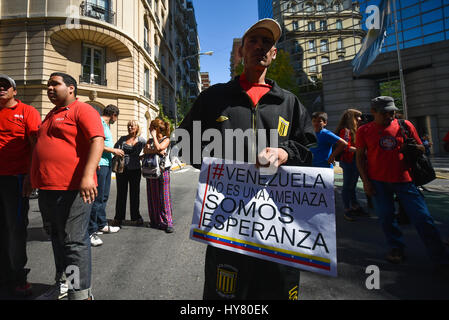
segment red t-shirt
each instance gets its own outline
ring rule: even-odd
[[[255,107],[259,101],[265,94],[269,92],[272,87],[271,85],[265,84],[250,83],[247,79],[245,75],[246,74],[241,74],[239,81],[242,88],[244,89],[251,99]]]
[[[352,142],[351,135],[351,131],[348,129],[344,128],[340,130],[339,135],[340,137],[348,143],[347,147],[344,150],[340,157],[340,161],[342,161],[347,163],[351,163],[355,160],[354,159],[355,152],[350,152],[349,149],[352,146],[354,146]]]
[[[374,180],[391,183],[410,182],[412,181],[409,171],[409,167],[404,160],[404,156],[399,151],[404,141],[397,118],[387,127],[381,126],[373,121],[360,127],[357,132],[356,137],[356,148],[366,148],[367,165],[368,177]],[[415,128],[409,121],[405,121],[411,135],[416,140],[418,144],[422,144]]]
[[[443,139],[443,141],[448,142],[449,142],[449,131]]]
[[[90,139],[100,136],[104,138],[104,133],[102,124],[99,113],[91,106],[77,100],[67,106],[59,108],[55,107],[47,115],[38,131],[38,139],[33,153],[31,173],[31,181],[33,187],[47,190],[78,190],[86,163],[91,144]],[[94,178],[96,182],[96,174]]]
[[[29,136],[36,136],[38,128],[41,122],[41,117],[39,113],[34,107],[27,105],[16,99],[17,104],[11,108],[0,108],[0,175],[11,175],[24,174],[28,173],[31,159],[31,146],[29,140]]]

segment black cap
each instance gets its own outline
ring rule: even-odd
[[[399,110],[395,105],[394,100],[392,97],[388,96],[380,96],[371,100],[371,107],[375,109],[376,109],[376,111],[384,113],[393,111],[397,111]]]

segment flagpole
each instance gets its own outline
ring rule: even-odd
[[[392,0],[393,4],[394,15],[395,25],[395,30],[396,46],[399,69],[399,72],[401,89],[402,99],[403,109],[403,113],[404,119],[408,119],[407,100],[405,88],[405,83],[404,79],[403,72],[401,57],[399,44],[398,29],[397,11],[396,8],[396,0]]]

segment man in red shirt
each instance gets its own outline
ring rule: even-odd
[[[27,262],[26,246],[29,203],[29,196],[31,192],[30,180],[28,175],[30,166],[31,155],[36,139],[37,130],[41,120],[39,112],[31,106],[25,104],[15,98],[17,93],[15,80],[6,75],[0,75],[0,277],[3,277],[14,294],[27,295],[31,294],[31,286],[27,281],[27,274],[29,270],[24,268]]]
[[[90,105],[80,102],[76,97],[77,86],[75,78],[63,73],[53,73],[47,83],[47,94],[50,100],[56,106],[46,116],[38,132],[38,139],[33,154],[31,172],[32,187],[39,188],[39,206],[42,214],[50,219],[51,227],[51,236],[57,274],[56,283],[41,299],[57,299],[60,294],[60,281],[64,281],[64,274],[73,274],[79,277],[74,280],[73,284],[69,282],[68,299],[91,299],[91,262],[90,243],[88,229],[91,207],[97,193],[96,171],[104,146],[104,132],[99,113]]]
[[[446,152],[449,152],[449,131],[443,139],[444,143],[444,148]]]
[[[371,111],[374,116],[374,121],[360,127],[356,135],[356,156],[357,164],[366,194],[372,196],[376,212],[378,216],[390,250],[386,258],[390,263],[399,263],[403,261],[405,245],[403,241],[402,233],[394,216],[394,194],[396,194],[410,220],[415,226],[426,247],[432,261],[445,272],[449,269],[449,256],[441,240],[440,234],[436,228],[423,197],[413,182],[410,173],[410,169],[405,160],[402,151],[404,140],[399,123],[395,116],[396,108],[393,97],[381,96],[371,100]],[[424,148],[414,126],[408,120],[404,123],[409,129],[410,134],[415,141],[419,150],[424,153]]]

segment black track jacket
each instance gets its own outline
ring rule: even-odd
[[[281,88],[272,80],[266,79],[267,83],[272,86],[271,90],[260,99],[259,103],[255,106],[246,92],[241,88],[238,77],[226,83],[213,85],[199,95],[190,111],[182,122],[180,128],[186,129],[190,134],[191,150],[190,160],[182,156],[184,160],[192,165],[192,146],[195,142],[193,136],[193,121],[201,121],[201,136],[206,129],[216,129],[221,132],[222,140],[224,149],[226,138],[225,129],[232,129],[253,130],[254,134],[260,129],[267,129],[265,136],[268,142],[268,146],[281,148],[287,151],[289,157],[286,165],[307,166],[312,164],[312,154],[308,148],[317,141],[308,112],[295,95]],[[258,153],[257,144],[244,139],[245,161],[254,162]],[[269,129],[276,129],[278,137],[278,146],[270,144]],[[201,141],[201,151],[207,145],[212,141]],[[235,136],[234,144],[233,161],[236,157],[235,146]],[[224,150],[221,158],[229,158]],[[250,154],[250,160],[246,154]],[[197,160],[200,155],[196,154]]]

